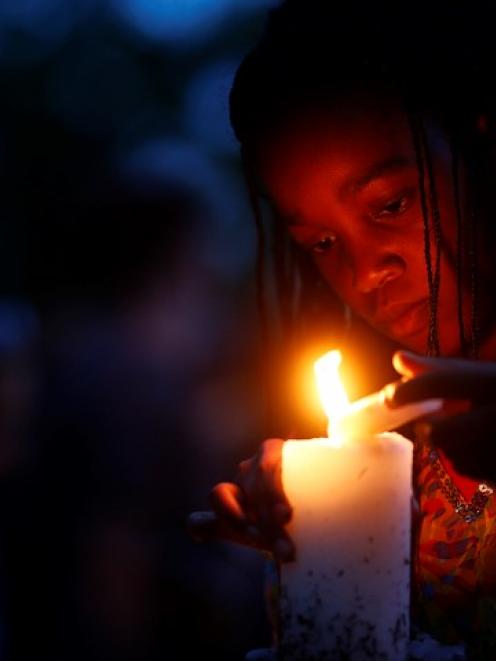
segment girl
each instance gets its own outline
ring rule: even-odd
[[[490,656],[496,649],[496,500],[491,483],[496,481],[495,453],[491,437],[496,421],[496,364],[496,320],[493,293],[496,272],[494,261],[495,102],[491,75],[495,55],[489,2],[437,2],[405,7],[385,1],[363,4],[308,0],[288,0],[273,12],[260,42],[239,67],[231,95],[231,120],[238,138],[254,210],[261,230],[261,199],[268,201],[274,222],[285,229],[298,249],[309,255],[319,277],[331,288],[345,307],[385,337],[416,353],[398,352],[394,357],[396,369],[407,378],[393,394],[393,406],[436,395],[463,404],[464,410],[424,426],[416,444],[415,484],[421,513],[415,555],[415,611],[419,624],[445,643],[467,641]],[[215,486],[212,495],[213,513],[192,517],[191,528],[197,537],[219,536],[271,551],[279,561],[292,560],[295,550],[285,528],[292,510],[282,490],[280,473],[281,439],[268,439],[253,458],[241,463],[236,481]],[[300,301],[308,302],[308,294],[300,277]]]

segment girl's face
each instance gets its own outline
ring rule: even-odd
[[[410,128],[406,116],[399,110],[364,102],[359,108],[356,104],[331,113],[305,113],[279,127],[258,151],[260,171],[267,194],[283,218],[294,241],[310,253],[323,277],[341,298],[358,314],[378,330],[406,347],[418,352],[426,351],[429,322],[429,293],[424,246],[424,226],[419,189],[419,177]],[[441,270],[438,315],[441,353],[453,356],[459,349],[456,270],[454,266],[456,253],[456,215],[451,172],[451,154],[441,135],[428,127],[431,155],[434,167],[441,220],[442,239]],[[431,250],[433,269],[435,262],[434,239],[431,235]],[[463,312],[468,322],[469,302]]]

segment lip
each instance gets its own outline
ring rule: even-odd
[[[375,325],[380,328],[384,329],[396,337],[404,338],[418,333],[426,329],[425,323],[427,316],[429,305],[429,299],[422,299],[416,302],[392,306],[382,314],[375,319]]]

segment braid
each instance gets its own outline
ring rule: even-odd
[[[244,177],[247,188],[250,206],[252,211],[257,233],[257,251],[256,274],[257,309],[262,326],[262,333],[265,340],[268,336],[268,320],[266,295],[265,286],[265,260],[266,240],[261,207],[260,207],[256,185],[253,179],[250,168],[244,154],[242,154],[242,164],[244,172]]]
[[[492,202],[491,188],[494,184],[490,176],[494,171],[491,166],[492,156],[488,149],[490,143],[486,144],[478,137],[475,146],[466,158],[471,166],[469,170],[468,226],[466,232],[466,241],[468,253],[468,282],[470,290],[470,354],[473,359],[478,359],[480,347],[479,320],[479,257],[478,253],[479,227],[479,221],[481,217],[486,221],[484,226],[486,230],[492,226],[488,221],[494,213]],[[487,237],[494,241],[494,234]]]
[[[430,310],[429,325],[426,351],[427,355],[435,355],[439,352],[439,348],[437,334],[437,297],[435,293],[434,275],[432,265],[429,214],[429,209],[425,184],[424,146],[422,136],[421,121],[417,114],[409,111],[408,115],[412,136],[417,164],[419,189],[422,214],[424,226],[424,253],[429,291],[429,304]]]
[[[292,295],[291,278],[292,274],[291,267],[291,252],[288,248],[289,241],[288,234],[281,219],[277,215],[273,214],[274,220],[272,224],[272,249],[271,253],[274,262],[275,284],[277,289],[276,295],[279,311],[280,331],[282,335],[285,335],[285,339],[289,342],[292,334]]]
[[[262,364],[263,376],[262,381],[266,390],[264,399],[266,403],[265,418],[265,423],[269,428],[274,418],[273,408],[272,389],[269,385],[271,375],[268,365],[268,360],[263,359],[270,354],[270,325],[268,315],[267,293],[265,284],[266,280],[265,256],[266,250],[266,235],[263,220],[262,210],[260,205],[255,181],[244,149],[241,150],[242,164],[250,205],[255,223],[257,235],[256,280],[256,294],[257,310],[260,326],[262,349]]]
[[[264,424],[266,432],[280,434],[284,426],[292,425],[286,408],[282,419],[280,415],[281,411],[279,404],[281,393],[281,383],[286,381],[283,374],[292,367],[288,359],[296,332],[295,320],[301,321],[298,299],[297,281],[300,275],[294,248],[290,244],[282,223],[275,213],[271,214],[273,221],[267,228],[255,179],[243,149],[242,160],[245,180],[257,234],[256,287],[257,310],[260,327],[262,346],[262,378],[265,390],[264,397],[265,405]],[[276,288],[274,302],[267,286],[268,281],[274,283]],[[273,276],[268,280],[269,267]],[[275,319],[279,321],[277,330],[274,324]]]
[[[454,142],[452,142],[452,174],[457,221],[456,236],[456,265],[457,287],[457,306],[460,346],[464,357],[467,351],[467,342],[465,334],[465,330],[463,308],[463,285],[464,263],[463,255],[464,235],[464,229],[463,218],[461,210],[459,179],[459,152]]]
[[[478,234],[477,229],[476,215],[473,212],[471,215],[469,248],[470,256],[470,278],[471,300],[471,350],[472,358],[477,359],[479,356],[479,333],[478,288],[478,281],[477,238]]]
[[[440,214],[433,165],[424,124],[419,118],[419,126],[427,172],[429,185],[429,198],[433,232],[435,245],[435,264],[432,285],[432,306],[433,310],[431,322],[432,348],[435,355],[440,355],[438,323],[438,317],[437,313],[438,309],[439,295],[441,272],[441,254],[442,240]]]

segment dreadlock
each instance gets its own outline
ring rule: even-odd
[[[409,117],[412,138],[416,156],[421,207],[424,227],[424,252],[430,299],[430,314],[426,353],[429,355],[433,354],[437,355],[439,351],[439,344],[437,322],[437,308],[440,276],[439,269],[439,232],[434,233],[436,244],[436,261],[434,270],[432,265],[431,244],[431,229],[429,219],[429,212],[433,209],[432,204],[433,200],[437,213],[432,212],[433,222],[439,221],[439,212],[437,208],[437,195],[433,183],[433,173],[421,118],[410,113]],[[430,189],[430,199],[431,204],[429,208],[425,184],[425,176],[426,162]]]
[[[465,324],[463,316],[462,297],[462,287],[464,271],[463,258],[463,239],[464,227],[460,196],[459,171],[459,153],[455,143],[452,143],[452,175],[455,203],[457,225],[456,230],[456,263],[457,285],[457,309],[460,347],[464,356],[466,353],[467,342],[465,334]]]

